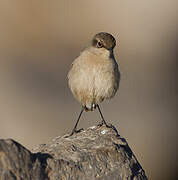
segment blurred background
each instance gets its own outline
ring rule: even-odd
[[[117,46],[115,50],[115,56],[119,63],[122,77],[119,91],[114,99],[101,105],[102,110],[106,120],[117,127],[121,136],[125,137],[134,153],[146,172],[150,180],[172,180],[177,178],[178,162],[177,148],[178,142],[177,124],[178,112],[178,34],[178,5],[176,0],[156,0],[144,1],[112,0],[92,1],[36,0],[27,1],[19,0],[0,0],[0,138],[12,138],[30,149],[39,144],[46,143],[54,137],[70,132],[74,125],[80,109],[80,105],[73,97],[68,87],[67,80],[67,74],[71,63],[78,56],[80,51],[95,33],[102,31],[108,32],[114,35],[117,41]],[[97,124],[101,120],[98,112],[84,113],[79,126],[86,128]]]

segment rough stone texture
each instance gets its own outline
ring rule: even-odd
[[[44,172],[44,168],[42,168],[42,164],[38,158],[37,154],[33,154],[28,150],[18,143],[10,139],[6,140],[0,140],[0,180],[30,180],[35,179],[33,180],[41,179],[45,179],[46,177],[45,173]]]
[[[44,144],[40,145],[33,150],[33,153],[28,150],[18,143],[12,140],[0,140],[0,180],[75,180],[124,180],[147,180],[145,173],[140,164],[139,164],[124,138],[119,135],[116,130],[104,126],[100,127],[93,127],[69,137],[64,136],[55,138],[48,144]]]

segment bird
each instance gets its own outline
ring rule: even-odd
[[[104,32],[100,32],[95,34],[92,39],[89,43],[80,54],[73,62],[68,73],[68,84],[71,91],[76,100],[81,104],[81,110],[75,125],[70,135],[71,137],[75,133],[77,133],[77,126],[79,122],[81,116],[84,111],[92,111],[97,108],[100,114],[102,120],[100,124],[101,125],[105,124],[108,127],[110,127],[106,122],[100,108],[99,104],[105,100],[110,99],[114,97],[119,87],[120,77],[120,73],[117,61],[115,59],[113,50],[116,45],[116,41],[114,37],[110,33]]]

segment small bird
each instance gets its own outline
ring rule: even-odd
[[[100,109],[99,104],[106,99],[111,99],[116,93],[119,87],[120,75],[119,68],[114,56],[113,50],[116,45],[116,41],[114,37],[110,34],[105,32],[100,32],[95,35],[89,44],[72,63],[70,70],[68,74],[68,83],[73,95],[81,104],[82,108],[76,123],[70,135],[70,136],[79,131],[76,130],[80,118],[84,110],[87,111],[92,111],[98,108],[100,114],[102,119],[101,125],[105,124],[108,128],[109,126],[105,121]]]

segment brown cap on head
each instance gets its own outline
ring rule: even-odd
[[[110,50],[111,50],[115,47],[116,43],[116,41],[114,37],[110,34],[105,32],[101,32],[97,34],[93,37],[92,44],[92,46],[99,48],[104,48]]]

